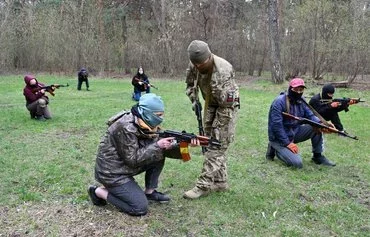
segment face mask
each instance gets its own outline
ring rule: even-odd
[[[138,124],[140,128],[143,133],[147,134],[148,137],[152,138],[157,137],[157,134],[151,134],[149,133],[157,132],[159,130],[159,126],[157,126],[153,128],[149,127],[142,119],[138,118],[137,120],[137,124]]]
[[[290,88],[288,94],[292,99],[297,100],[302,98],[303,93],[299,93],[294,91],[291,89]]]

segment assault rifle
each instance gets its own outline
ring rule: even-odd
[[[53,96],[55,96],[55,92],[54,94],[55,89],[59,89],[61,87],[67,87],[69,86],[68,82],[66,85],[58,84],[53,84],[45,86],[42,86],[35,89],[34,92],[39,91],[43,89],[49,93]]]
[[[142,80],[139,81],[143,82],[146,86],[149,86],[158,90],[158,88],[152,84]]]
[[[163,131],[155,132],[155,134],[157,134],[162,138],[170,137],[174,137],[177,143],[178,142],[179,144],[181,157],[183,161],[188,161],[191,159],[188,150],[188,144],[192,142],[190,141],[193,139],[198,139],[202,147],[206,147],[213,146],[221,147],[221,143],[217,140],[206,136],[196,135],[192,133],[187,133],[184,131],[181,132],[177,131],[169,130],[165,130]]]
[[[202,108],[201,104],[199,100],[196,100],[195,106],[194,110],[197,117],[199,133],[200,136],[204,136],[203,122],[202,119]],[[202,146],[202,153],[204,154],[206,151],[206,147]]]
[[[183,142],[190,143],[192,139],[197,139],[200,141],[200,145],[205,147],[210,146],[214,146],[221,147],[221,143],[216,139],[210,138],[206,136],[196,135],[192,133],[186,133],[186,131],[178,132],[180,131],[168,130],[162,130],[164,131],[155,132],[162,138],[171,137],[175,137],[176,141],[179,142]]]
[[[345,112],[347,112],[349,111],[348,107],[351,101],[352,101],[353,104],[356,104],[362,102],[366,102],[360,99],[362,98],[350,98],[342,97],[344,98],[327,99],[322,99],[319,101],[326,103],[339,102],[339,106],[341,106],[345,107]]]
[[[342,131],[337,130],[336,128],[325,125],[322,123],[317,122],[304,118],[295,116],[291,114],[284,112],[281,113],[288,118],[293,119],[298,121],[302,124],[308,124],[314,127],[319,128],[323,128],[328,130],[334,133],[336,133],[346,137],[351,138],[355,140],[358,140],[357,136],[355,136],[349,135],[349,134]]]

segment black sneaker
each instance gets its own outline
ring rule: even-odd
[[[266,159],[269,160],[273,161],[275,156],[276,150],[272,147],[270,143],[269,143],[267,148],[266,155]]]
[[[332,162],[325,157],[325,156],[322,155],[318,157],[313,157],[312,160],[313,160],[315,164],[319,164],[327,166],[335,166],[337,165],[333,162]]]
[[[103,206],[107,204],[106,200],[103,199],[98,197],[95,192],[95,191],[97,188],[98,187],[94,185],[90,185],[88,189],[88,193],[93,204],[97,206]]]
[[[148,200],[151,201],[155,201],[161,203],[168,203],[170,200],[169,196],[166,195],[162,193],[155,190],[150,194],[145,194]]]

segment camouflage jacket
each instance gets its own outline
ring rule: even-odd
[[[152,138],[142,133],[135,123],[136,118],[131,112],[126,112],[109,126],[104,137],[102,139],[98,148],[97,158],[96,156],[95,176],[96,180],[107,187],[111,187],[123,184],[129,181],[129,178],[145,171],[144,166],[151,164],[164,159],[163,151],[157,144],[158,137]]]
[[[233,108],[239,105],[239,89],[234,79],[235,75],[234,69],[230,63],[224,59],[213,54],[214,64],[213,71],[211,76],[204,74],[200,74],[193,64],[189,63],[186,75],[186,81],[187,87],[186,92],[192,103],[195,99],[196,95],[195,90],[198,88],[194,88],[195,82],[198,76],[197,86],[200,90],[204,100],[209,93],[209,106],[218,107],[226,107]]]

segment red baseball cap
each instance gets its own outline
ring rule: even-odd
[[[302,86],[302,87],[306,88],[305,84],[303,80],[304,79],[299,78],[295,78],[291,80],[289,84],[290,87],[294,88]]]

